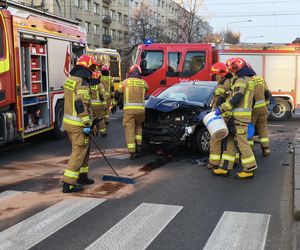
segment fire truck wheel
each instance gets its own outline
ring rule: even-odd
[[[64,106],[64,102],[62,101],[58,101],[55,108],[55,115],[54,132],[55,138],[59,139],[65,136],[65,132],[63,128],[63,124]]]
[[[288,101],[282,98],[275,98],[276,102],[276,104],[271,112],[269,116],[270,120],[277,121],[282,121],[287,119],[291,117],[291,106]]]
[[[210,135],[208,131],[205,127],[198,127],[194,133],[193,135],[192,146],[193,150],[201,154],[207,154],[209,151],[210,139]]]

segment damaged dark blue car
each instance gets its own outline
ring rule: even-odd
[[[200,153],[208,153],[210,136],[202,121],[204,116],[209,112],[209,107],[217,82],[195,81],[190,81],[177,84],[163,91],[157,96],[150,96],[146,103],[146,115],[143,130],[143,140],[148,143],[153,144],[158,144],[165,143],[176,146],[180,144],[184,144],[188,147],[191,148]]]

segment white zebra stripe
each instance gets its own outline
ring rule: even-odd
[[[92,244],[85,249],[89,250],[91,249],[122,250],[139,250],[146,249],[157,236],[177,214],[183,207],[179,206],[144,203],[143,203],[122,220],[108,231]]]
[[[214,250],[218,249],[227,250],[238,250],[242,249],[253,250],[263,250],[265,246],[267,234],[270,217],[270,215],[266,214],[251,213],[241,212],[233,212],[225,211],[207,242],[203,250]]]
[[[77,199],[65,200],[60,202],[11,227],[5,230],[0,233],[0,249],[12,249],[16,250],[21,249],[28,249],[35,245],[57,231],[81,216],[98,205],[105,201],[104,199],[84,198],[75,198]]]
[[[1,192],[0,195],[0,201],[2,202],[6,199],[12,198],[13,197],[17,195],[23,194],[26,192],[18,191],[9,190],[7,191]]]

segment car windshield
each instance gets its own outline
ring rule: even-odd
[[[158,98],[174,100],[179,101],[186,101],[195,102],[208,103],[214,89],[214,87],[209,86],[189,85],[175,85],[167,89],[160,94],[159,93]]]

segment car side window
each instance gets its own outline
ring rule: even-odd
[[[183,71],[181,74],[181,76],[187,76],[185,77],[191,76],[195,74],[201,70],[205,67],[206,59],[206,53],[204,52],[199,51],[199,52],[194,51],[192,52],[187,52],[185,58],[183,66]]]
[[[181,57],[181,53],[179,52],[169,52],[168,55],[168,70],[166,74],[166,76],[172,77],[173,76],[179,76],[178,69],[180,63]]]
[[[163,55],[164,55],[163,51],[144,51],[145,55],[141,62],[142,75],[148,75],[154,72],[162,67],[163,63]]]

